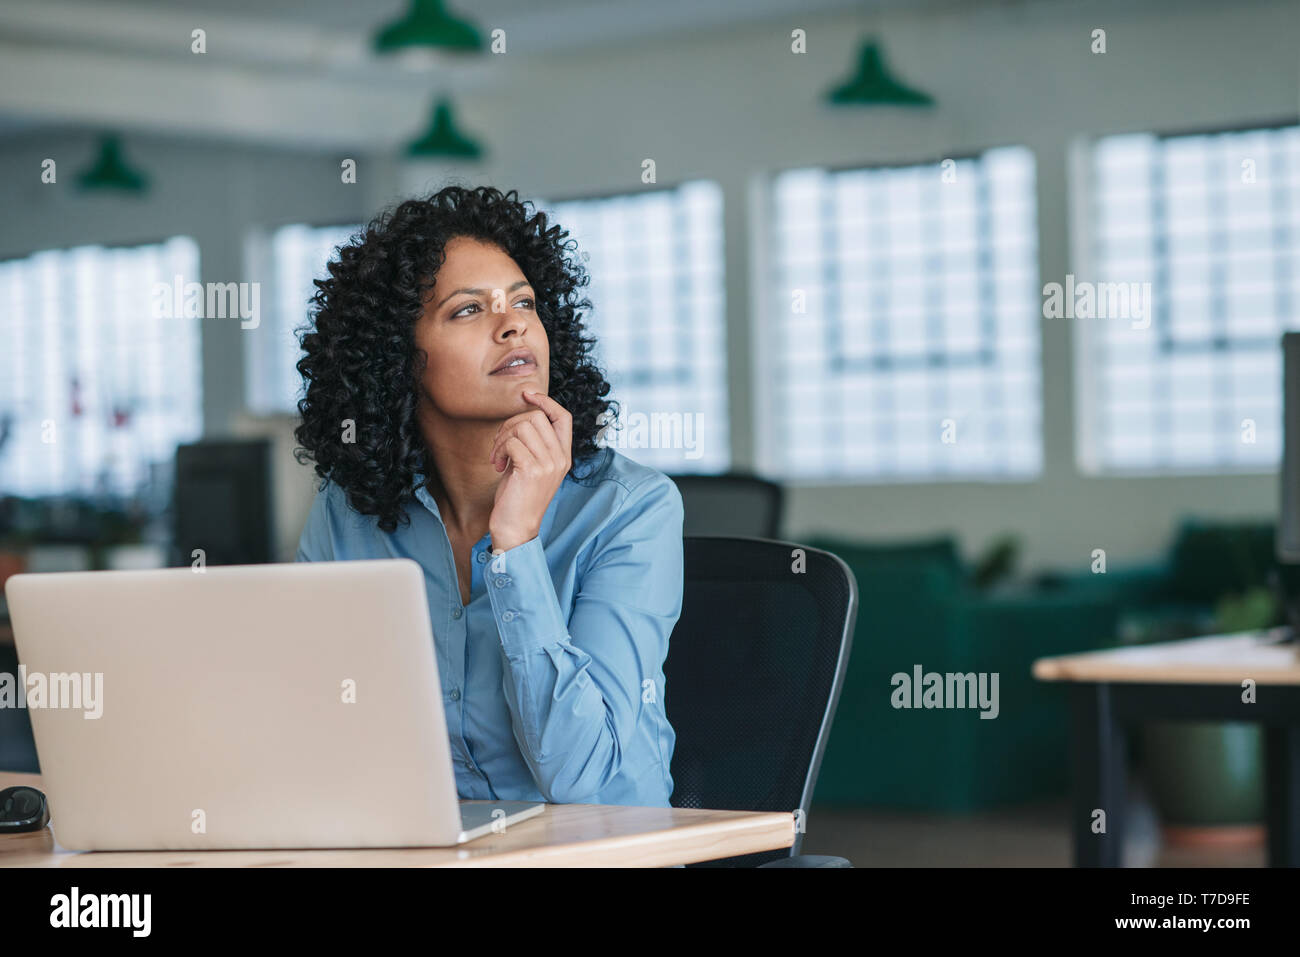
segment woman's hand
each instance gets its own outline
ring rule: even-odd
[[[507,550],[529,541],[538,536],[544,514],[571,466],[572,415],[557,402],[543,393],[524,391],[523,398],[539,407],[511,417],[502,424],[494,441],[490,459],[499,471],[510,469],[498,486],[489,525],[493,550]]]

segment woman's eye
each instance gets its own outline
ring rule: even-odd
[[[476,310],[480,309],[479,304],[475,302],[471,302],[452,313],[451,318],[459,318],[466,310],[472,308]],[[524,297],[516,302],[516,306],[527,302],[529,308],[535,308],[535,300],[530,297]]]

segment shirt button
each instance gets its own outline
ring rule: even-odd
[[[461,695],[459,689],[453,689],[450,696],[453,700],[459,700]]]
[[[479,552],[476,559],[477,563],[482,563],[486,562],[487,558],[486,552]]]
[[[498,587],[504,587],[512,583],[512,579],[507,576],[503,576],[496,578],[495,583]]]
[[[453,619],[458,619],[462,617],[463,610],[460,608],[456,608],[452,614]]]
[[[505,611],[502,615],[502,620],[506,622],[512,621],[516,614],[512,611]]]

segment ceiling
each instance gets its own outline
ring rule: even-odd
[[[694,28],[760,21],[796,13],[813,13],[836,10],[934,6],[927,0],[446,0],[447,11],[489,29],[499,26],[511,31],[528,31],[540,50],[552,52],[607,40],[630,41]],[[362,4],[351,0],[117,0],[115,5],[156,12],[215,13],[289,25],[309,22],[330,30],[367,32],[401,15],[408,7],[408,0],[371,0]]]
[[[370,48],[374,32],[406,11],[409,0],[5,0],[0,5],[0,140],[44,126],[121,129],[319,149],[387,146],[404,140],[425,127],[435,92],[451,95],[515,83],[535,59],[658,43],[673,36],[856,11],[868,30],[879,12],[1078,4],[1078,0],[447,0],[448,10],[476,24],[485,35],[504,28],[510,57],[466,57],[420,51],[378,58]],[[209,39],[201,61],[190,50],[191,32],[202,27]],[[1090,10],[1121,0],[1090,0]],[[1144,0],[1159,7],[1173,0]]]
[[[974,0],[627,0],[448,0],[447,9],[477,25],[485,36],[504,28],[510,57],[466,57],[422,51],[379,57],[370,48],[374,32],[407,11],[408,0],[23,0],[5,0],[0,6],[0,140],[44,126],[123,129],[319,148],[396,143],[426,124],[434,89],[450,95],[511,82],[532,59],[646,43],[684,32],[724,29],[802,14],[970,3]],[[193,29],[205,30],[208,46],[201,62],[190,49]]]

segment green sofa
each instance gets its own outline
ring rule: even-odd
[[[853,570],[859,587],[859,608],[848,670],[813,798],[824,805],[893,807],[961,813],[1001,804],[1065,794],[1068,784],[1068,699],[1062,687],[1032,678],[1031,663],[1039,657],[1096,650],[1136,640],[1163,640],[1213,632],[1222,616],[1222,599],[1258,588],[1277,567],[1272,555],[1273,526],[1268,522],[1225,524],[1185,520],[1163,561],[1093,572],[1087,566],[1065,573],[1044,573],[1015,588],[977,590],[952,538],[893,545],[871,545],[825,536],[809,539],[806,544],[838,554]],[[926,672],[999,674],[999,713],[996,719],[981,719],[978,708],[895,708],[892,699],[895,673],[911,675],[918,664]]]
[[[955,812],[1064,792],[1067,780],[1068,715],[1064,695],[1032,678],[1030,668],[1037,657],[1103,648],[1112,642],[1116,631],[1116,604],[1061,591],[1014,590],[988,594],[973,589],[951,538],[900,546],[871,546],[823,537],[806,543],[837,554],[852,568],[859,587],[859,605],[852,654],[813,800],[824,805],[885,806]],[[998,717],[980,718],[980,708],[895,708],[893,674],[911,675],[918,664],[924,672],[998,674]]]

